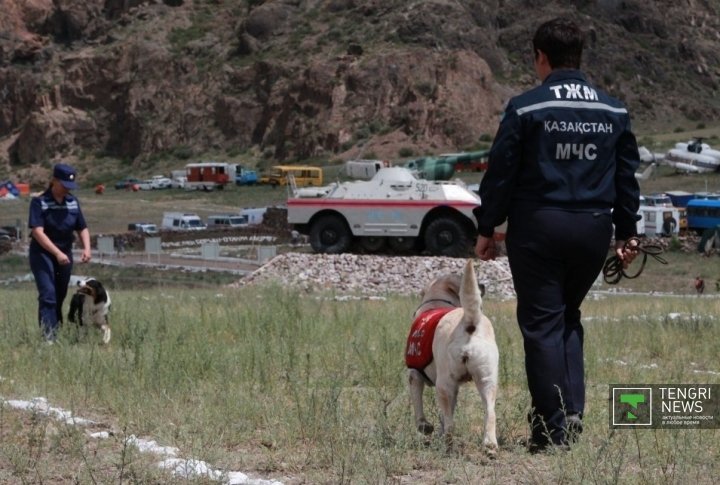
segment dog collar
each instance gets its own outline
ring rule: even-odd
[[[448,300],[444,299],[428,299],[430,300],[423,301],[417,308],[414,313],[414,314],[418,313],[416,312],[425,305],[431,302],[442,302],[447,304],[452,307],[458,306],[454,303]]]

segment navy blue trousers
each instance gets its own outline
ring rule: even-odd
[[[35,280],[38,293],[38,321],[46,339],[55,339],[58,328],[63,319],[62,314],[62,306],[68,291],[68,287],[72,271],[72,254],[70,250],[66,253],[70,259],[71,263],[67,265],[60,265],[54,257],[35,244],[31,244],[29,254],[30,266]]]
[[[549,209],[515,209],[509,217],[506,245],[517,298],[517,318],[524,341],[526,371],[532,406],[531,417],[532,438],[534,443],[542,445],[552,442],[557,444],[566,443],[565,414],[584,413],[585,393],[583,351],[583,331],[580,307],[582,302],[601,270],[607,255],[612,234],[611,215],[602,213],[572,212]]]

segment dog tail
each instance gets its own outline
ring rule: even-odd
[[[480,288],[477,281],[472,259],[468,259],[463,274],[460,290],[460,299],[461,305],[464,310],[463,323],[468,333],[472,333],[477,325],[481,322],[482,316],[482,296]]]

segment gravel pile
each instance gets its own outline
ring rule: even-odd
[[[461,258],[415,256],[399,257],[347,254],[334,255],[299,253],[287,253],[274,258],[257,270],[233,285],[237,287],[247,285],[274,282],[311,292],[316,291],[332,291],[337,294],[358,295],[369,297],[389,294],[418,295],[429,281],[436,275],[446,272],[462,273],[466,260]],[[506,257],[501,257],[496,260],[487,262],[476,261],[475,266],[478,282],[486,285],[487,296],[496,299],[510,299],[515,297],[511,276]]]

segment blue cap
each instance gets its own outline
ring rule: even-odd
[[[76,172],[74,168],[69,165],[60,163],[54,166],[53,177],[59,180],[64,187],[70,190],[77,189],[78,187],[76,180]]]

